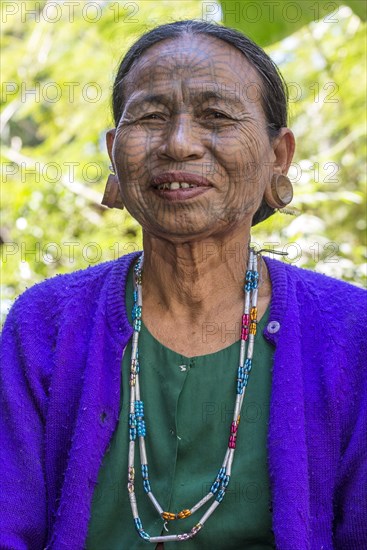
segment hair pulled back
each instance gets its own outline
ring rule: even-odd
[[[277,136],[281,128],[287,126],[288,110],[288,93],[286,84],[277,66],[261,47],[237,30],[220,25],[197,20],[184,20],[158,26],[141,36],[132,46],[124,56],[118,68],[113,87],[112,107],[115,124],[117,126],[123,113],[124,103],[124,91],[123,83],[132,67],[150,47],[164,40],[178,38],[184,35],[205,35],[217,38],[231,45],[241,52],[258,73],[261,80],[261,101],[267,124],[269,138],[272,139]],[[270,216],[275,211],[264,202],[254,216],[252,224],[256,224]]]

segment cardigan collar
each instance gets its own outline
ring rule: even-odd
[[[126,301],[126,285],[127,275],[131,265],[138,257],[142,251],[138,251],[126,255],[119,258],[106,281],[108,285],[107,296],[107,317],[109,325],[112,331],[116,333],[117,341],[124,347],[132,335],[131,325],[129,323],[125,305]],[[269,320],[267,325],[263,333],[266,339],[274,345],[278,342],[281,327],[286,309],[287,287],[287,276],[284,264],[280,261],[264,257],[270,275],[272,290]]]
[[[288,289],[287,275],[285,266],[281,261],[272,259],[264,256],[264,260],[268,269],[271,282],[272,291],[271,296],[270,310],[268,323],[263,333],[266,339],[274,345],[276,345],[278,341],[286,310],[287,303]]]

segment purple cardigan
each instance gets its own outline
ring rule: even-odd
[[[1,550],[84,549],[93,494],[101,461],[117,424],[120,398],[121,357],[132,332],[125,309],[125,282],[130,263],[136,256],[135,252],[114,261],[71,274],[59,276],[31,288],[18,299],[9,314],[3,332],[1,382],[1,507],[0,546]],[[273,290],[269,323],[264,334],[275,346],[268,440],[268,450],[273,508],[273,526],[277,547],[282,550],[361,550],[367,547],[367,477],[366,292],[351,285],[267,258]]]

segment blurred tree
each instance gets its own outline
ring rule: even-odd
[[[142,32],[160,23],[180,19],[207,17],[228,24],[225,13],[220,11],[216,3],[196,0],[152,2],[34,2],[1,2],[3,64],[1,105],[3,205],[1,236],[3,313],[14,298],[27,287],[51,275],[81,268],[116,257],[141,246],[140,228],[126,211],[111,211],[101,206],[100,201],[109,165],[104,144],[105,130],[113,125],[109,104],[114,71],[122,54]],[[254,240],[262,245],[267,242],[278,243],[277,248],[288,247],[290,260],[361,284],[365,281],[365,250],[363,242],[366,226],[364,203],[365,183],[365,24],[360,20],[366,16],[358,1],[348,1],[350,8],[337,4],[335,9],[312,22],[308,21],[295,31],[286,26],[292,35],[266,48],[290,83],[291,121],[298,143],[298,151],[292,171],[296,194],[294,202],[302,214],[295,219],[277,214],[254,231]],[[264,25],[242,21],[243,30],[257,41],[268,44],[284,34],[275,34],[268,40],[263,39]],[[288,6],[285,18],[295,17]],[[265,7],[270,2],[251,2]],[[307,2],[298,2],[305,12]],[[270,37],[271,25],[265,34]]]
[[[295,197],[293,204],[298,208],[300,216],[294,219],[278,214],[254,230],[254,239],[276,243],[289,251],[289,261],[361,285],[366,283],[366,115],[365,107],[366,75],[365,24],[346,6],[338,8],[334,21],[324,20],[310,23],[279,43],[266,49],[278,64],[288,84],[290,103],[290,126],[296,135],[297,149],[290,175],[295,187]]]
[[[338,23],[340,11],[344,5],[348,7],[361,19],[366,22],[367,16],[367,3],[363,0],[339,0],[333,1],[321,0],[267,0],[221,0],[220,4],[208,1],[203,3],[204,14],[209,21],[211,17],[217,17],[220,11],[222,22],[226,25],[239,29],[263,47],[270,45],[292,34],[304,26],[313,22],[330,23]]]

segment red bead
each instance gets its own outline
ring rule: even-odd
[[[242,325],[243,327],[247,327],[249,323],[249,314],[243,314],[242,317]]]
[[[231,427],[231,434],[236,434],[237,432],[238,427],[236,422],[232,422]]]

